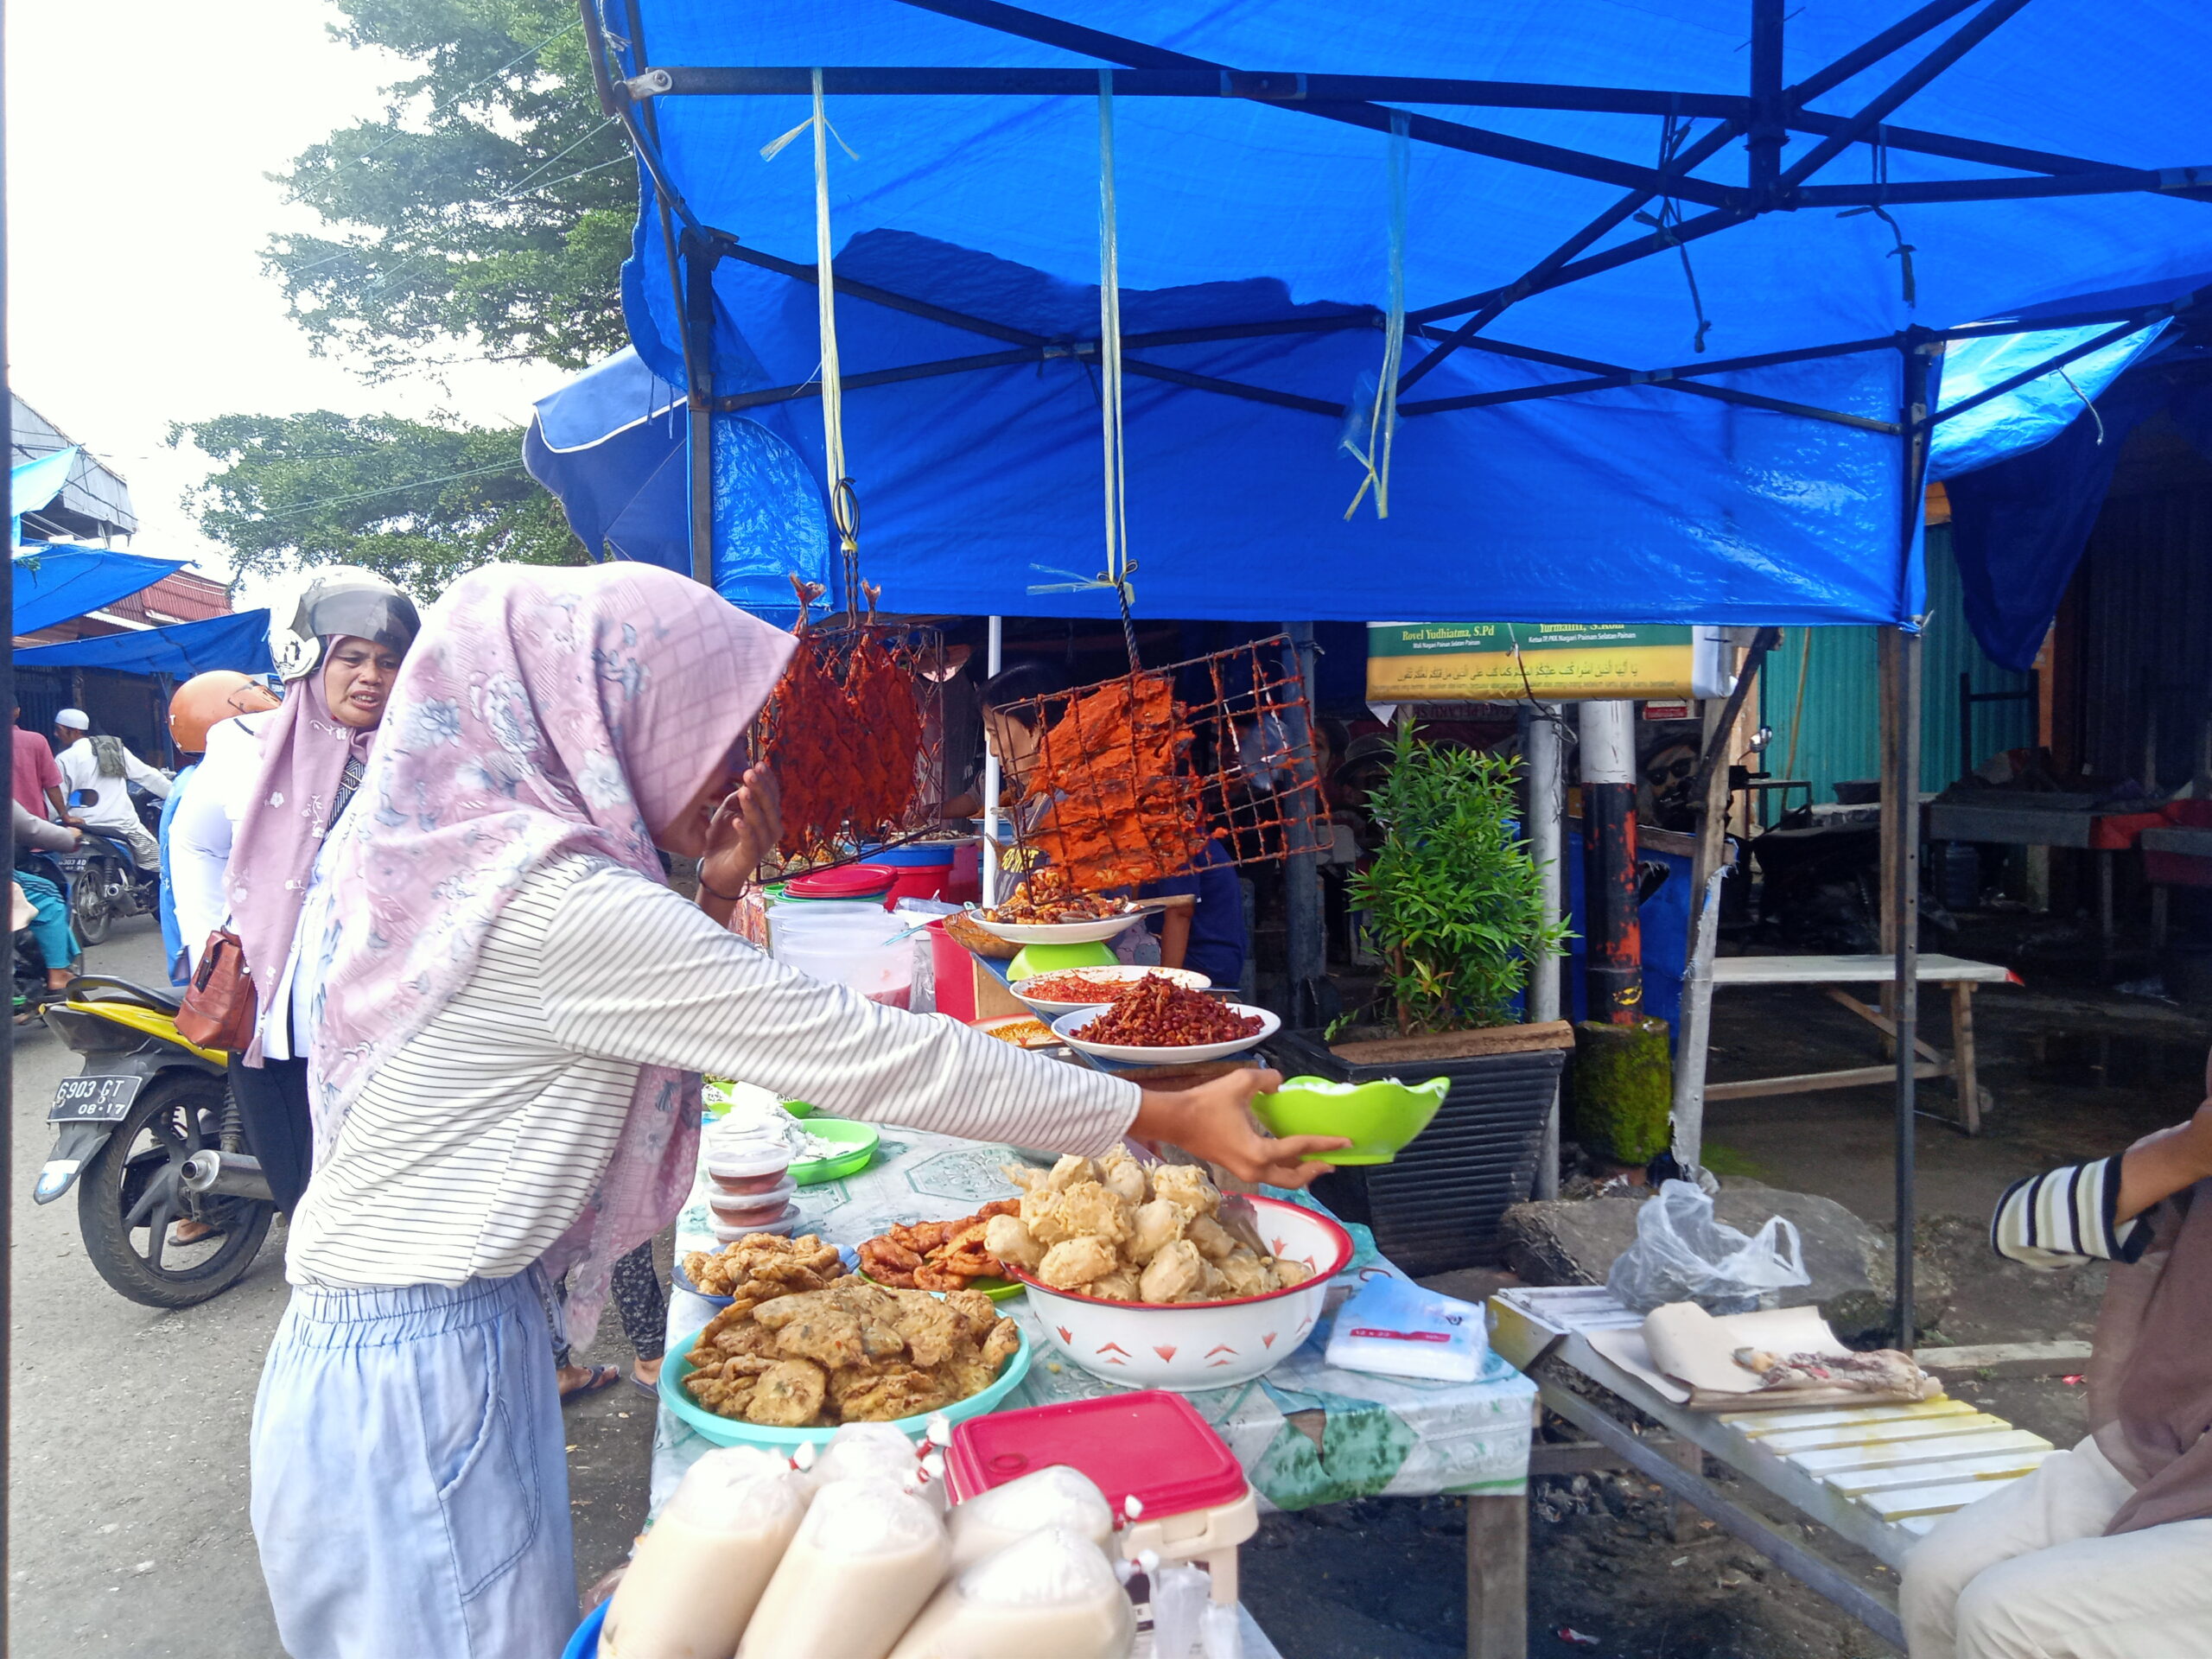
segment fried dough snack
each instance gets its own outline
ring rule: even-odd
[[[1166,1304],[1198,1302],[1259,1295],[1304,1283],[1313,1274],[1304,1262],[1257,1254],[1217,1219],[1222,1197],[1203,1169],[1192,1165],[1142,1165],[1118,1148],[1098,1160],[1065,1156],[1048,1172],[1024,1166],[1004,1166],[1006,1176],[1023,1191],[1017,1215],[1002,1216],[988,1224],[987,1241],[999,1258],[1046,1287],[1112,1300]]]
[[[885,1234],[864,1242],[859,1248],[861,1270],[874,1281],[895,1288],[945,1292],[963,1290],[974,1278],[1006,1276],[1004,1265],[989,1248],[986,1237],[992,1221],[1016,1213],[1017,1201],[1002,1200],[986,1205],[972,1216],[957,1220],[892,1225]]]
[[[780,1296],[819,1289],[843,1273],[837,1250],[812,1234],[788,1239],[766,1233],[747,1236],[717,1252],[695,1251],[684,1256],[684,1273],[702,1294],[729,1297],[754,1306]]]
[[[702,1329],[686,1358],[693,1369],[683,1384],[697,1404],[724,1417],[774,1427],[810,1427],[897,1419],[927,1413],[982,1391],[1020,1345],[1017,1330],[982,1293],[961,1288],[939,1298],[918,1290],[891,1288],[849,1274],[818,1288],[782,1294],[760,1303],[734,1302]]]

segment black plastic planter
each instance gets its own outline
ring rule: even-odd
[[[1370,1226],[1380,1249],[1407,1274],[1419,1275],[1500,1262],[1504,1255],[1498,1224],[1506,1207],[1529,1198],[1545,1127],[1568,1048],[1554,1047],[1456,1058],[1360,1064],[1347,1061],[1331,1050],[1318,1032],[1284,1032],[1268,1045],[1275,1064],[1287,1075],[1309,1075],[1355,1083],[1395,1076],[1414,1082],[1440,1075],[1452,1080],[1450,1090],[1432,1124],[1390,1164],[1341,1169],[1317,1181],[1313,1192],[1342,1218]]]

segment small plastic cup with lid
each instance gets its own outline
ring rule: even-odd
[[[786,1173],[791,1161],[791,1149],[780,1139],[738,1141],[721,1140],[710,1147],[705,1164],[709,1183],[717,1194],[734,1198],[762,1196],[790,1185]]]
[[[710,1222],[710,1231],[719,1244],[725,1245],[737,1243],[752,1235],[766,1234],[785,1237],[791,1236],[801,1224],[800,1212],[796,1204],[787,1204],[768,1220],[741,1224],[731,1224],[716,1217]]]
[[[791,1205],[797,1189],[796,1180],[785,1174],[764,1191],[736,1194],[716,1191],[708,1194],[709,1206],[715,1220],[722,1224],[747,1228],[776,1219]]]

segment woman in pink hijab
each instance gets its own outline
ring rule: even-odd
[[[1247,1107],[1274,1075],[1249,1070],[1189,1091],[1163,1092],[1033,1056],[950,1021],[888,1008],[778,965],[664,886],[655,848],[701,860],[701,884],[718,908],[737,893],[777,835],[773,784],[746,764],[747,729],[792,649],[791,640],[690,582],[657,568],[622,563],[576,570],[495,567],[464,576],[431,612],[401,675],[357,800],[333,840],[315,958],[309,1026],[316,1168],[291,1225],[286,1271],[295,1288],[263,1376],[253,1432],[253,1522],[283,1643],[295,1659],[411,1653],[535,1659],[559,1651],[576,1618],[564,1449],[555,1381],[544,1357],[549,1281],[567,1274],[566,1337],[588,1344],[616,1260],[673,1220],[694,1175],[701,1071],[746,1080],[837,1114],[1070,1153],[1102,1154],[1132,1133],[1205,1154],[1243,1178],[1301,1186],[1325,1166],[1299,1160],[1344,1141],[1262,1137]]]

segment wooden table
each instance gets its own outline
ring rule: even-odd
[[[1868,1584],[1819,1550],[1735,1501],[1704,1476],[1703,1461],[1709,1455],[1895,1570],[1936,1522],[2031,1471],[2053,1449],[2048,1441],[1961,1402],[1942,1398],[1907,1405],[1723,1414],[1693,1413],[1677,1406],[1598,1352],[1586,1339],[1592,1331],[1638,1327],[1642,1320],[1602,1286],[1501,1290],[1489,1303],[1493,1348],[1536,1380],[1542,1404],[1592,1436],[1597,1446],[1703,1514],[1894,1645],[1905,1645],[1892,1593]],[[1656,1445],[1605,1402],[1567,1385],[1571,1380],[1598,1383],[1605,1395],[1659,1422],[1673,1438],[1672,1446]]]
[[[1951,1000],[1953,1048],[1948,1056],[1916,1039],[1916,1077],[1952,1078],[1961,1109],[1961,1123],[1967,1135],[1979,1135],[1983,1099],[1977,1077],[1973,1020],[1973,994],[1979,984],[2019,983],[2016,976],[2002,966],[1941,955],[1918,956],[1918,984],[1948,987]],[[1872,955],[1725,957],[1712,963],[1714,988],[1795,985],[1819,987],[1833,1000],[1868,1022],[1894,1042],[1896,1029],[1893,1020],[1844,989],[1847,985],[1887,985],[1895,982],[1894,957]],[[1823,1090],[1885,1083],[1896,1076],[1894,1064],[1706,1084],[1702,1095],[1707,1101]]]

